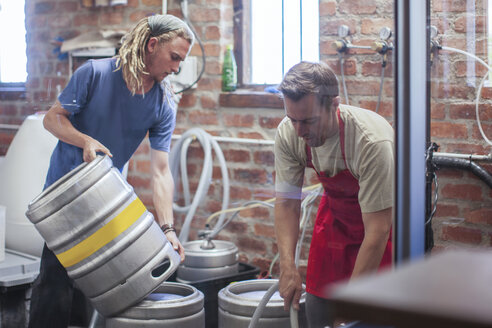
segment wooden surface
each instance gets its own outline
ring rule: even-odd
[[[365,322],[390,325],[400,328],[423,328],[427,327],[440,328],[452,328],[456,327],[473,328],[492,327],[492,250],[483,249],[481,250],[467,251],[463,250],[445,251],[411,263],[402,265],[394,270],[363,278],[352,282],[348,285],[342,285],[335,288],[332,295],[337,315],[350,320],[361,320]]]

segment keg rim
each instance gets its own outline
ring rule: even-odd
[[[89,162],[84,162],[80,164],[75,168],[64,175],[48,187],[40,194],[30,202],[28,206],[28,210],[26,214],[29,218],[29,214],[33,212],[37,209],[56,198],[60,194],[64,193],[73,183],[75,179],[80,179],[88,174],[100,163],[107,159],[111,162],[112,167],[112,162],[107,155],[103,156],[97,155],[93,161]],[[57,191],[56,194],[52,192]]]

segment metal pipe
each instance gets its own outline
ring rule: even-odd
[[[432,157],[432,163],[439,167],[444,167],[460,169],[467,170],[471,172],[489,186],[489,188],[492,188],[492,175],[486,170],[482,167],[472,161],[458,158],[443,157],[437,156]]]
[[[429,96],[426,84],[427,66],[422,63],[428,63],[427,34],[427,20],[429,8],[425,1],[396,0],[395,5],[395,24],[396,28],[395,57],[395,117],[396,133],[395,146],[396,150],[395,213],[394,236],[395,240],[394,247],[395,265],[400,265],[409,260],[420,258],[425,254],[425,223],[426,219],[425,210],[426,199],[425,194],[425,178],[426,164],[425,160],[426,140],[430,134],[426,124],[421,123],[429,121],[427,100]]]
[[[442,157],[453,158],[466,159],[474,161],[492,161],[492,154],[485,155],[465,154],[446,153],[442,152],[437,152],[433,153],[434,158],[435,157]]]

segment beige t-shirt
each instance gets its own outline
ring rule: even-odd
[[[332,177],[347,168],[359,183],[359,204],[363,213],[376,212],[393,206],[394,180],[394,131],[390,124],[381,116],[371,111],[347,105],[339,105],[340,115],[344,124],[346,166],[342,156],[339,133],[327,139],[323,145],[311,148],[312,156],[312,162],[317,172],[325,172],[326,176]],[[307,158],[304,140],[297,136],[289,118],[285,117],[278,126],[275,141],[275,148],[276,192],[283,197],[292,198],[300,198]]]

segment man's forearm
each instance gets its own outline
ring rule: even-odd
[[[280,265],[294,265],[295,249],[298,238],[299,230],[300,200],[297,200],[278,198],[275,204],[275,228],[278,248],[280,256]]]
[[[392,216],[392,209],[389,208],[378,212],[362,214],[365,230],[365,235],[357,256],[353,271],[351,277],[351,279],[367,273],[373,272],[378,269],[386,247],[391,230]]]

